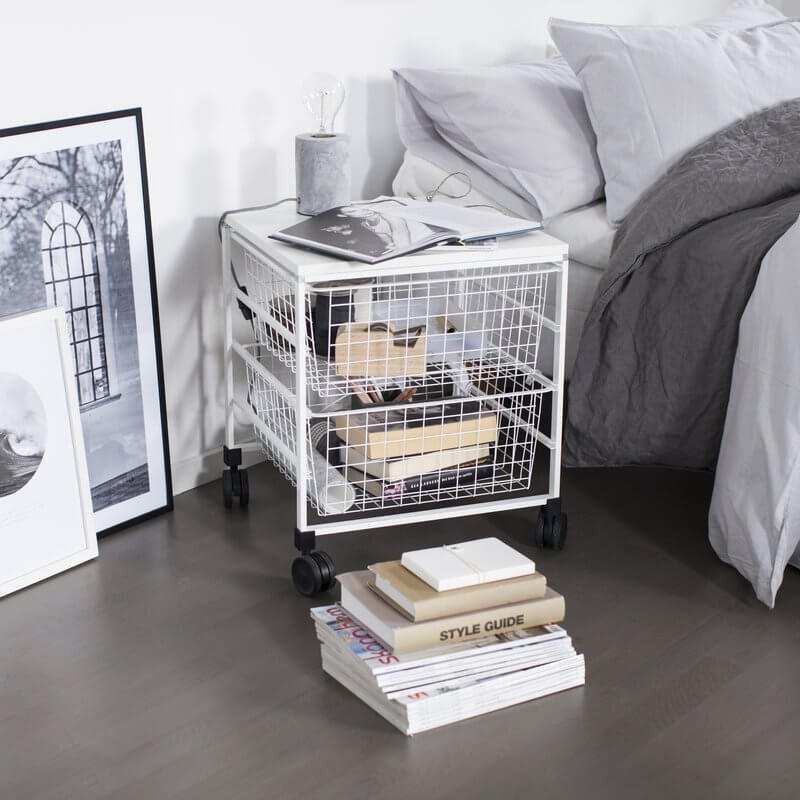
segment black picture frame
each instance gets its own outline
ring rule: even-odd
[[[52,305],[65,305],[87,453],[96,529],[101,537],[173,509],[173,499],[161,336],[142,112],[141,107],[0,129],[0,316]]]

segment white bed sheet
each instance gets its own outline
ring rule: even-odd
[[[569,245],[571,256],[582,262],[602,271],[608,268],[613,240],[616,230],[607,220],[605,202],[598,202],[557,216],[545,224],[546,231]]]
[[[545,225],[545,230],[568,244],[570,248],[570,264],[568,282],[568,304],[566,350],[566,376],[570,376],[581,332],[599,281],[609,263],[611,244],[616,230],[607,222],[604,203],[595,203],[556,217]],[[447,175],[446,171],[420,157],[407,152],[392,185],[394,195],[421,198],[434,189]],[[520,210],[512,208],[473,188],[467,196],[458,199],[437,194],[437,199],[462,205],[486,205],[513,215],[520,215]],[[449,195],[460,195],[470,187],[462,178],[453,177],[442,188]],[[552,360],[543,351],[540,366],[546,373],[552,369]],[[548,313],[552,313],[552,289],[550,289],[549,306]]]
[[[709,514],[709,539],[720,558],[737,568],[752,584],[760,601],[772,608],[788,562],[800,567],[800,362],[797,357],[798,325],[797,307],[800,300],[800,274],[797,254],[800,249],[800,220],[779,239],[764,258],[756,284],[741,319],[730,396]]]

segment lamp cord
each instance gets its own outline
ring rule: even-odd
[[[222,237],[222,228],[227,217],[232,214],[245,212],[266,210],[287,202],[296,201],[297,197],[287,197],[272,203],[226,210],[221,216],[218,221],[218,237],[221,243]],[[241,291],[245,291],[245,287],[239,282],[234,266],[233,259],[230,265],[234,281],[237,287]]]
[[[426,194],[425,198],[428,202],[432,202],[435,198],[438,193],[450,199],[461,199],[469,195],[472,190],[472,183],[469,174],[462,171],[456,171],[450,173],[444,177],[432,191]],[[446,192],[442,188],[447,181],[458,176],[462,177],[468,186],[462,194],[450,194]]]

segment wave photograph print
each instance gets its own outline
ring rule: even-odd
[[[17,492],[29,483],[38,470],[45,452],[47,435],[47,424],[44,408],[40,398],[33,386],[21,377],[10,373],[0,373],[0,500]]]

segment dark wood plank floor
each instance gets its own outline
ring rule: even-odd
[[[567,472],[563,491],[570,516],[570,543],[566,552],[536,556],[542,570],[567,597],[568,629],[587,658],[588,684],[583,688],[407,740],[321,672],[307,601],[295,593],[288,579],[294,511],[291,492],[271,467],[252,470],[253,500],[249,514],[222,511],[218,483],[177,497],[175,513],[102,541],[99,561],[0,601],[0,797],[4,800],[123,800],[277,798],[563,798],[796,798],[800,792],[800,573],[789,571],[774,612],[761,607],[739,575],[716,560],[705,539],[705,519],[711,484],[708,475],[641,470]],[[396,555],[403,549],[496,534],[528,551],[533,515],[527,512],[335,537],[327,542],[341,572]]]

